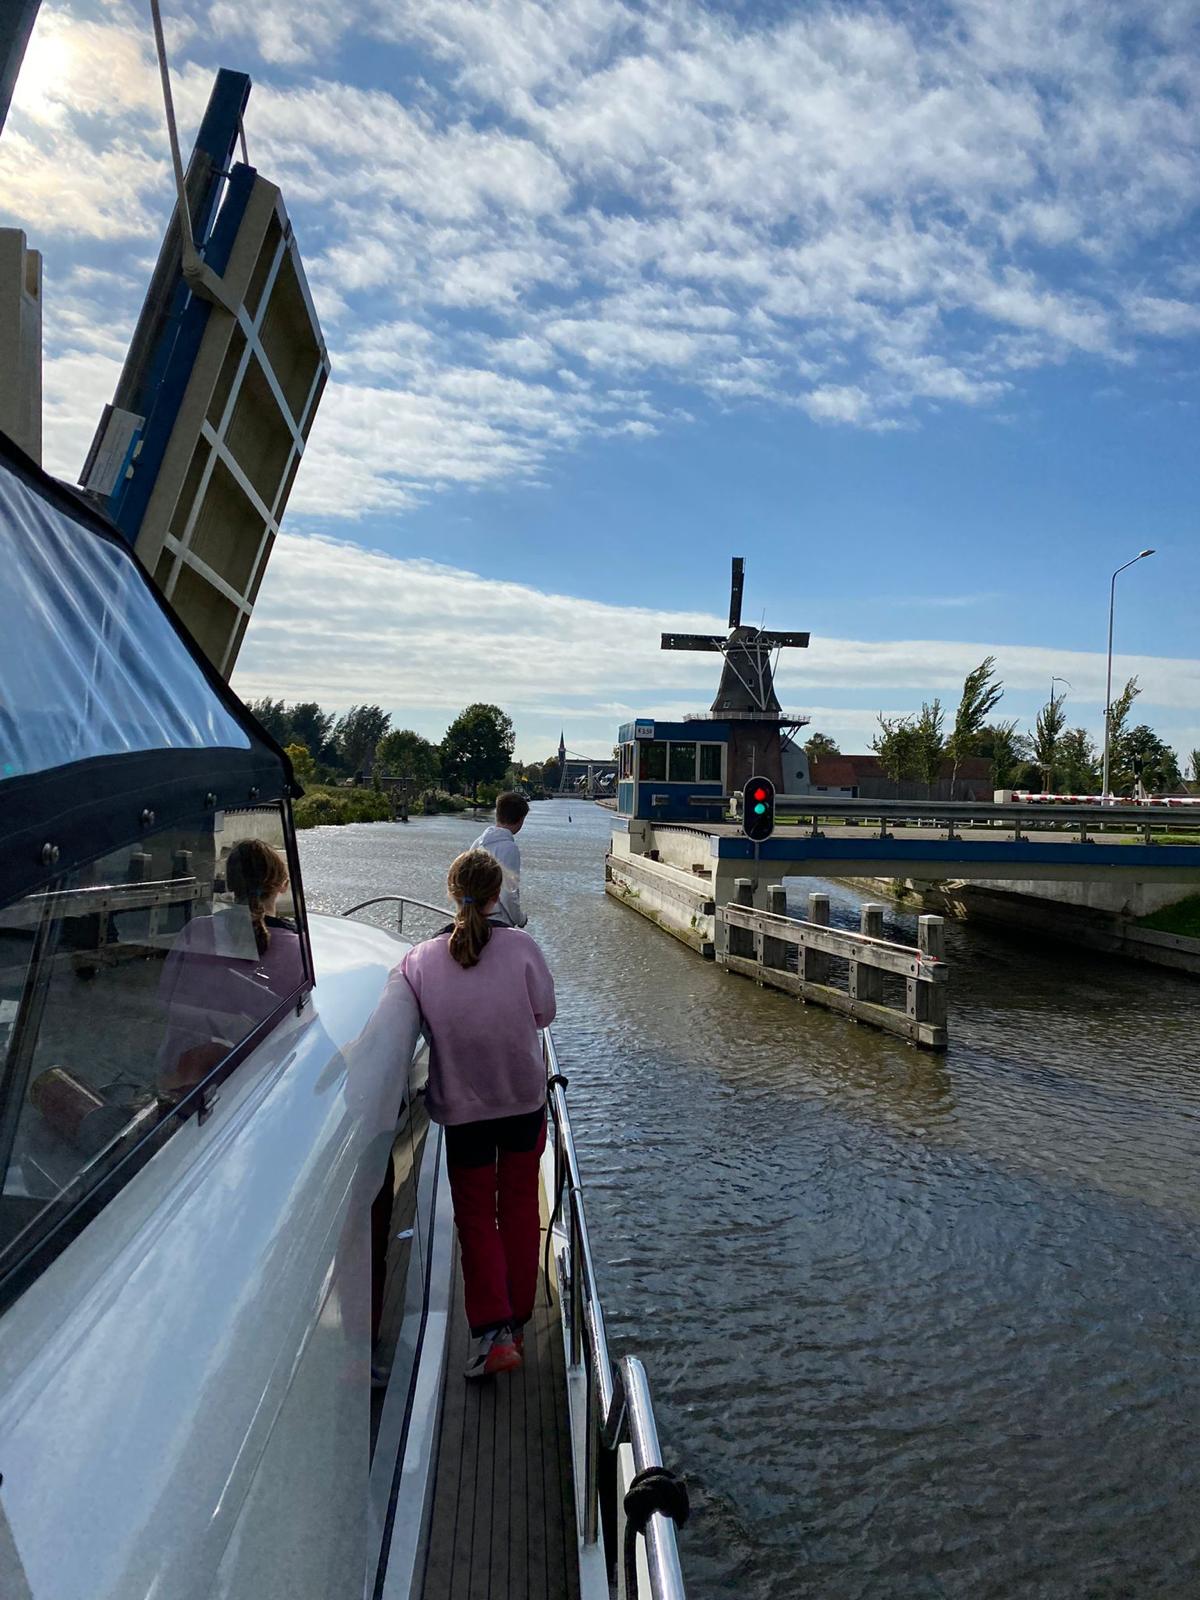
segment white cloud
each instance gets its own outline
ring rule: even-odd
[[[1141,296],[1131,302],[1129,309],[1132,322],[1141,332],[1166,337],[1188,337],[1200,333],[1200,305],[1169,298]]]
[[[801,397],[799,405],[818,421],[848,422],[863,422],[871,416],[872,410],[870,398],[862,388],[856,385],[829,385],[814,390]]]
[[[332,709],[369,699],[384,704],[400,722],[439,737],[449,719],[487,685],[487,695],[514,715],[523,757],[542,755],[551,725],[586,730],[604,749],[620,721],[637,712],[669,718],[708,708],[717,682],[714,656],[660,651],[662,631],[723,631],[723,621],[715,616],[609,604],[495,580],[429,561],[400,559],[327,537],[284,534],[278,543],[239,661],[234,685],[245,697],[315,698]],[[907,711],[935,693],[952,703],[968,670],[990,652],[1017,707],[1040,704],[1052,673],[1071,679],[1070,712],[1095,727],[1103,699],[1105,659],[1101,654],[992,642],[912,640],[876,641],[814,636],[808,651],[785,652],[775,680],[782,703],[848,744],[866,746],[878,710]],[[1200,699],[1200,661],[1120,655],[1114,663],[1118,681],[1137,673],[1144,693],[1138,704],[1169,740],[1200,742],[1194,719]],[[843,704],[819,703],[833,693]],[[585,734],[569,733],[573,749]]]
[[[843,428],[917,427],[928,407],[1010,405],[1024,372],[1064,361],[1132,362],[1142,341],[1196,337],[1200,323],[1180,235],[1200,191],[1197,47],[1185,4],[1154,6],[1131,28],[1122,7],[1069,0],[967,0],[887,11],[864,1],[763,10],[601,0],[359,0],[356,5],[216,2],[174,24],[175,77],[182,127],[194,126],[211,82],[210,51],[249,38],[263,56],[246,122],[252,161],[284,188],[329,333],[335,374],[313,442],[323,461],[320,494],[306,469],[303,504],[331,515],[410,506],[447,483],[523,479],[592,428],[635,434],[658,424],[638,410],[646,384],[691,389],[701,405],[776,405]],[[171,197],[156,78],[143,16],[126,0],[45,3],[0,158],[0,207],[32,232],[84,241],[154,240]],[[478,387],[470,417],[447,411],[426,374],[480,363],[589,397],[585,409],[531,401],[544,436],[513,420],[511,391]],[[338,81],[339,52],[351,37],[406,85],[403,93]],[[414,430],[389,470],[368,431],[347,427],[347,418]],[[81,430],[66,401],[50,420],[52,455],[59,428]],[[435,442],[433,431],[452,422],[457,437]],[[622,413],[622,388],[640,397]]]

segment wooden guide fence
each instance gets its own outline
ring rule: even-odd
[[[944,959],[944,922],[940,916],[920,916],[916,949],[882,938],[884,907],[876,903],[862,906],[860,933],[829,927],[829,897],[820,893],[809,894],[809,920],[789,918],[782,884],[768,887],[769,911],[754,909],[752,880],[736,879],[734,900],[717,909],[717,961],[729,970],[894,1033],[931,1049],[947,1048],[947,966]],[[905,1009],[885,1004],[884,977],[889,973],[905,979]],[[848,962],[848,986],[844,990],[829,981],[833,961]]]

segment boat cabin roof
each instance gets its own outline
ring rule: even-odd
[[[288,758],[239,702],[177,620],[123,537],[83,497],[52,478],[0,434],[0,561],[6,574],[5,646],[0,658],[0,904],[32,891],[71,864],[93,859],[145,826],[230,805],[279,800],[294,790]]]

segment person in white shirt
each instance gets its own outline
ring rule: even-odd
[[[517,792],[506,792],[499,795],[496,802],[496,821],[473,842],[471,848],[489,851],[501,863],[503,882],[495,918],[513,927],[523,928],[528,920],[520,905],[520,881],[521,859],[515,836],[521,829],[529,810],[529,802]]]

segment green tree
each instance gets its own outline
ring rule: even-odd
[[[333,713],[324,712],[317,702],[298,702],[289,707],[289,731],[292,739],[305,744],[315,761],[330,760],[336,753],[329,746],[336,719]]]
[[[881,713],[877,716],[881,731],[871,739],[872,747],[878,757],[882,771],[896,783],[898,796],[901,782],[916,777],[918,770],[918,754],[915,730],[910,717],[888,718]]]
[[[515,731],[511,719],[497,706],[485,703],[474,703],[462,711],[446,731],[441,748],[443,778],[449,787],[474,795],[482,782],[496,782],[502,777],[512,759],[515,742]]]
[[[272,738],[281,745],[286,745],[293,736],[290,715],[283,700],[272,700],[268,696],[248,703],[248,709]]]
[[[391,730],[380,740],[375,753],[376,765],[388,774],[414,779],[415,793],[437,788],[440,781],[441,761],[438,747],[411,729]]]
[[[1147,793],[1170,793],[1182,787],[1182,778],[1176,753],[1148,725],[1142,724],[1122,733],[1110,771],[1110,785],[1118,792],[1133,791],[1139,779]]]
[[[338,721],[334,730],[334,740],[340,758],[347,771],[352,774],[363,770],[373,759],[377,745],[388,730],[391,717],[376,705],[351,706]]]
[[[945,742],[943,736],[944,714],[939,698],[935,697],[932,703],[924,703],[913,727],[915,746],[915,762],[917,774],[926,784],[928,797],[932,797],[933,787],[937,780],[945,757]]]
[[[1052,689],[1050,699],[1038,714],[1032,744],[1033,756],[1043,775],[1043,792],[1049,793],[1054,792],[1060,740],[1066,725],[1066,717],[1064,708],[1065,696],[1057,696]]]
[[[966,675],[953,727],[946,743],[946,753],[952,762],[951,783],[952,798],[961,762],[976,751],[988,717],[1003,695],[1003,683],[995,677],[995,657],[989,654],[978,666]]]
[[[1091,794],[1097,792],[1100,780],[1100,773],[1097,749],[1091,736],[1082,726],[1062,733],[1058,744],[1057,757],[1058,771],[1066,793]]]
[[[991,763],[991,781],[994,790],[1014,787],[1019,768],[1028,759],[1029,747],[1027,737],[1017,732],[1017,719],[997,721],[982,728],[977,736],[976,752]]]
[[[1116,773],[1120,763],[1121,742],[1125,735],[1129,715],[1135,700],[1141,692],[1136,675],[1128,679],[1117,697],[1111,704],[1108,721],[1109,741],[1109,790],[1117,787]],[[1127,783],[1132,783],[1132,770],[1128,767],[1123,775]]]
[[[541,776],[541,781],[544,787],[552,791],[557,789],[560,775],[560,769],[558,760],[556,756],[548,759],[540,764]]]
[[[837,742],[829,736],[815,730],[803,744],[803,748],[808,758],[810,766],[827,757],[837,756],[841,753]]]
[[[1200,748],[1196,748],[1191,751],[1189,762],[1190,773],[1192,782],[1200,783]]]
[[[294,741],[285,747],[285,752],[291,761],[295,775],[302,785],[310,783],[315,775],[315,766],[312,755],[307,745]]]

